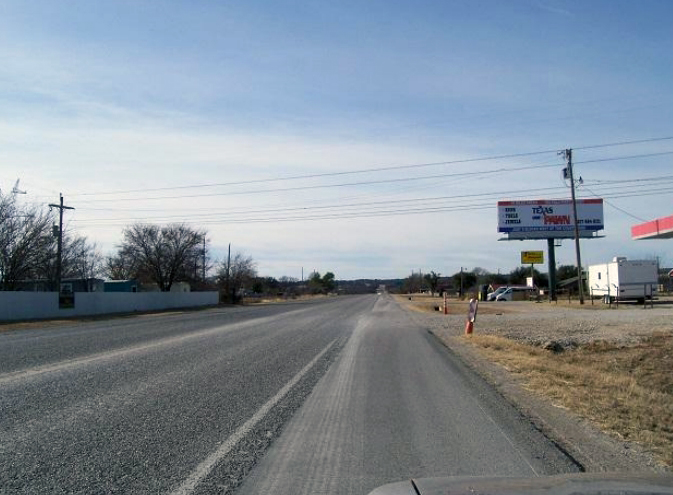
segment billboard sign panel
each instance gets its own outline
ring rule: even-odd
[[[498,232],[506,233],[519,238],[570,237],[574,237],[574,223],[571,200],[525,200],[521,201],[498,201]],[[577,199],[578,227],[582,237],[590,237],[593,233],[604,229],[603,208],[603,199],[598,199]]]
[[[544,251],[521,251],[521,264],[544,264]]]

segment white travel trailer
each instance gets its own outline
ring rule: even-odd
[[[650,299],[656,294],[658,279],[658,272],[657,262],[652,260],[629,260],[625,257],[615,257],[611,262],[589,266],[589,290],[592,297],[600,297],[607,301],[622,300],[640,300]]]

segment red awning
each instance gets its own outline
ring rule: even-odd
[[[636,240],[645,239],[660,239],[673,238],[673,215],[660,218],[645,223],[633,226],[631,230],[632,239]]]

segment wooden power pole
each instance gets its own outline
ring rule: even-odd
[[[59,226],[58,233],[57,256],[57,272],[56,277],[57,285],[57,289],[60,294],[61,290],[62,264],[62,256],[63,234],[63,213],[66,209],[70,210],[74,210],[74,207],[64,206],[64,199],[62,195],[63,194],[59,194],[60,198],[60,204],[49,204],[50,208],[59,208]]]

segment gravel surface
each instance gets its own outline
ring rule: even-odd
[[[550,305],[546,303],[508,302],[506,303],[482,303],[480,310],[487,306],[490,314],[479,314],[473,328],[475,334],[501,336],[533,345],[544,345],[552,341],[569,348],[598,341],[605,341],[621,345],[631,345],[657,332],[673,332],[673,307],[669,306],[646,309],[639,307],[622,307],[618,309],[584,309]],[[460,335],[464,333],[467,306],[466,302],[464,314],[455,314],[445,315],[437,313],[412,311],[413,318],[440,337]],[[501,313],[497,313],[499,307],[503,308]]]

